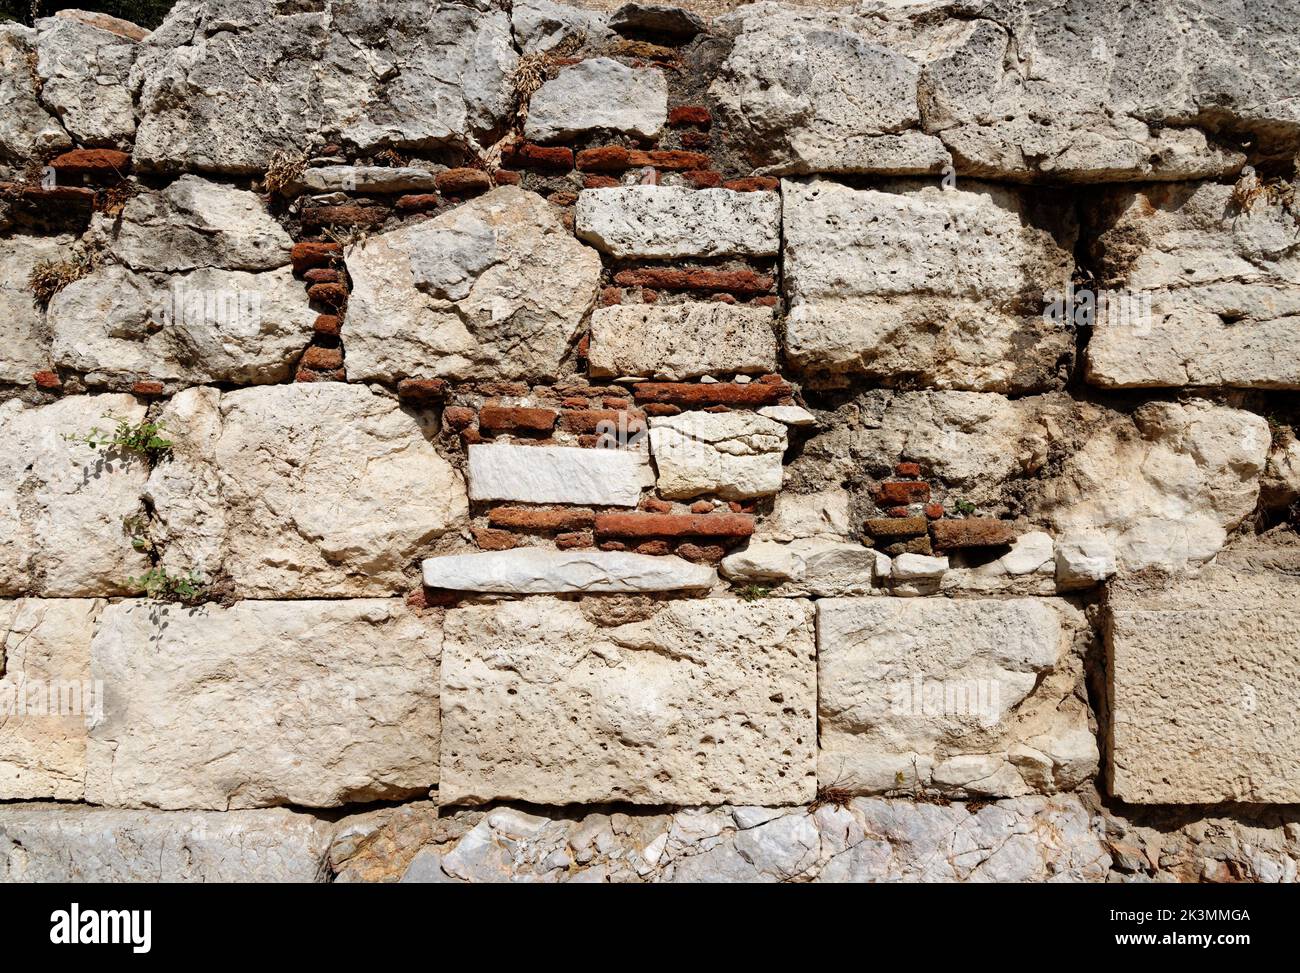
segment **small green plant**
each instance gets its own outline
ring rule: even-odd
[[[113,421],[116,425],[111,432],[93,426],[87,434],[65,434],[63,439],[89,446],[93,449],[113,449],[135,452],[146,457],[151,461],[156,461],[170,452],[173,443],[162,435],[166,428],[163,422],[145,420],[132,424],[129,420],[107,413],[103,418]]]
[[[976,505],[969,501],[960,499],[955,501],[954,507],[955,511],[963,516],[969,516],[975,513],[976,509]]]
[[[735,590],[738,597],[747,602],[767,597],[770,593],[770,588],[764,586],[752,584],[736,588]]]
[[[122,530],[131,540],[132,548],[138,552],[155,557],[158,553],[157,545],[153,541],[149,533],[149,526],[147,517],[141,514],[132,514],[122,518]]]
[[[182,574],[171,575],[164,567],[152,567],[139,577],[127,577],[126,582],[128,587],[140,591],[152,600],[192,604],[203,600],[208,588],[206,580],[196,572],[192,570]]]

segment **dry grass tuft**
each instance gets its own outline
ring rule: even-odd
[[[28,277],[28,284],[37,306],[43,309],[47,307],[50,301],[57,293],[70,284],[90,274],[98,264],[98,257],[92,253],[81,252],[64,261],[44,260],[34,266]]]
[[[263,182],[267,193],[281,193],[300,179],[307,165],[308,157],[305,153],[282,150],[277,150],[273,155],[268,165]]]

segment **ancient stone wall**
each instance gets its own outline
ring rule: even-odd
[[[604,881],[1295,880],[1300,859],[1299,582],[1300,213],[1293,188],[1300,140],[1300,5],[1207,6],[1188,0],[811,5],[565,6],[545,0],[181,0],[156,32],[79,11],[0,30],[0,746],[0,880]]]

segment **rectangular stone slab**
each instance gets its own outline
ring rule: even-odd
[[[112,806],[223,810],[288,804],[315,807],[420,796],[437,783],[439,633],[437,619],[407,610],[400,599],[356,599],[339,601],[242,601],[229,608],[210,603],[193,609],[131,600],[104,609],[91,649],[91,676],[103,681],[106,703],[103,718],[91,727],[87,755],[87,802]]]
[[[440,802],[447,805],[480,803],[500,798],[556,805],[624,801],[640,804],[788,804],[809,801],[815,793],[814,766],[816,689],[811,610],[807,603],[790,601],[688,600],[669,602],[656,610],[610,615],[602,602],[574,603],[546,596],[448,611],[445,625]]]
[[[779,248],[781,197],[773,193],[742,193],[724,189],[695,190],[678,187],[636,186],[581,191],[576,206],[576,235],[612,256],[660,258],[774,255]]]
[[[1215,565],[1196,579],[1180,578],[1174,588],[1144,590],[1137,584],[1114,582],[1109,594],[1106,639],[1110,657],[1112,726],[1109,778],[1112,794],[1132,803],[1300,803],[1300,719],[1295,701],[1300,680],[1300,579],[1280,573],[1259,573]]]
[[[519,446],[506,444],[476,444],[469,447],[469,497],[473,501],[500,500],[533,503],[565,503],[633,507],[639,501],[646,462],[645,453],[629,450],[567,447]]]
[[[680,590],[708,590],[716,580],[716,571],[709,566],[694,564],[674,556],[652,556],[616,551],[560,551],[541,548],[524,548],[505,551],[484,552],[429,558],[422,562],[423,583],[428,587],[465,591],[524,594],[636,592]]]
[[[672,305],[620,305],[598,308],[592,314],[589,359],[591,376],[633,376],[679,381],[706,375],[774,372],[777,367],[777,349],[771,308],[730,305],[718,302],[690,302]]]

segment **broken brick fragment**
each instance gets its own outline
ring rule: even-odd
[[[397,199],[395,205],[398,210],[404,212],[419,212],[437,208],[442,198],[434,193],[404,194]]]
[[[877,518],[869,519],[865,522],[864,529],[867,534],[876,539],[909,537],[926,533],[927,527],[926,518],[917,516],[902,518]]]
[[[461,406],[450,406],[443,410],[443,421],[452,429],[458,431],[466,429],[473,424],[476,417],[476,411],[470,408]]]
[[[574,165],[574,154],[571,148],[560,146],[545,146],[525,142],[516,146],[506,154],[506,160],[514,167],[564,172],[571,170]]]
[[[456,168],[443,171],[435,177],[435,185],[439,192],[445,195],[469,196],[485,192],[491,188],[491,180],[485,171],[469,168]]]
[[[343,354],[341,349],[312,346],[307,348],[302,357],[301,366],[319,371],[331,371],[343,366]]]
[[[348,289],[340,283],[323,283],[310,286],[307,293],[310,300],[318,302],[328,307],[337,309],[346,305],[348,297]]]
[[[684,543],[678,545],[675,552],[680,558],[697,563],[716,564],[727,554],[726,548],[720,545],[699,545],[692,543]]]
[[[305,272],[304,279],[309,283],[338,283],[342,281],[342,277],[340,271],[335,268],[314,268]]]
[[[330,266],[340,257],[342,249],[340,244],[332,242],[301,242],[293,245],[290,254],[292,266],[295,273],[302,274],[312,268]]]
[[[650,167],[677,171],[707,169],[710,165],[710,159],[701,153],[678,150],[632,150],[619,146],[605,146],[579,151],[576,161],[577,168],[584,172],[620,172],[631,168]]]
[[[594,546],[594,535],[589,531],[580,531],[559,534],[555,536],[556,547],[563,550],[572,549],[584,549]]]
[[[610,188],[615,188],[623,185],[618,179],[608,176],[596,174],[589,174],[584,176],[583,183],[585,189]]]
[[[715,171],[709,170],[690,170],[683,172],[682,176],[696,188],[718,188],[721,183],[721,175]]]
[[[498,169],[493,175],[493,180],[497,186],[518,186],[521,181],[521,175],[518,171],[503,169]]]
[[[494,434],[502,433],[549,434],[554,426],[559,412],[553,409],[486,405],[479,411],[479,426],[485,433]]]
[[[711,125],[711,112],[707,107],[698,105],[683,105],[670,110],[668,117],[668,124],[673,127],[680,127],[690,125],[695,125],[707,128]]]
[[[519,546],[521,542],[521,538],[509,532],[490,528],[474,527],[472,533],[479,548],[488,551],[499,551],[512,549]]]
[[[50,370],[42,370],[34,373],[33,378],[35,383],[39,388],[47,390],[56,390],[61,388],[62,384],[58,375],[54,372]]]
[[[388,214],[387,208],[380,206],[369,206],[357,204],[328,205],[304,207],[301,214],[303,225],[310,227],[337,226],[360,227],[373,227],[383,223]]]
[[[876,502],[882,506],[898,504],[924,503],[930,499],[930,484],[919,481],[911,480],[909,481],[889,481],[881,483],[877,489],[875,495]]]
[[[753,408],[776,404],[791,392],[790,386],[753,382],[745,384],[733,383],[676,383],[646,382],[633,386],[633,394],[638,403],[668,404],[689,408],[702,408],[714,405],[723,405]]]
[[[723,188],[738,192],[773,191],[779,189],[779,180],[773,177],[761,176],[753,176],[724,181]]]
[[[654,497],[645,497],[640,501],[639,508],[644,511],[658,513],[669,513],[673,510],[673,506],[670,502]]]
[[[163,382],[152,380],[141,380],[133,383],[131,391],[134,395],[150,397],[163,395],[165,389]]]
[[[75,149],[56,156],[49,164],[55,171],[58,179],[79,179],[85,177],[98,184],[109,185],[118,183],[131,170],[131,155],[125,152],[104,148],[98,149]]]
[[[444,379],[432,378],[408,378],[400,381],[398,385],[398,394],[400,399],[418,404],[426,404],[439,401],[444,397],[447,387],[447,383]],[[473,417],[473,410],[467,410],[470,414],[471,422]]]
[[[314,332],[318,335],[335,337],[341,333],[342,320],[340,316],[332,314],[322,314],[317,316],[314,322],[313,327]]]
[[[894,471],[897,476],[905,478],[919,478],[921,474],[921,468],[919,463],[913,462],[900,462],[895,467]]]

